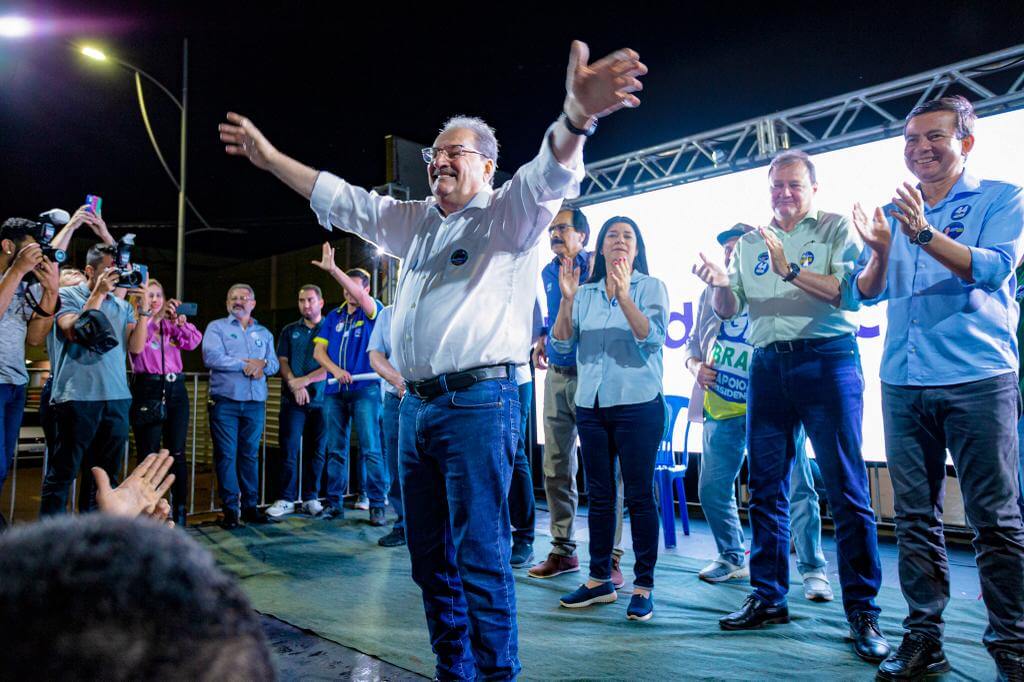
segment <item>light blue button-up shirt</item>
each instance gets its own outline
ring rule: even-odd
[[[582,285],[575,296],[572,314],[572,336],[565,341],[549,337],[558,353],[570,353],[576,346],[578,378],[575,400],[577,406],[592,408],[598,400],[600,408],[649,402],[663,392],[663,348],[669,311],[668,292],[662,281],[635,271],[630,279],[630,297],[651,323],[646,339],[637,339],[617,301],[608,301],[604,280]]]
[[[271,332],[254,320],[250,320],[250,325],[243,330],[238,320],[233,315],[210,322],[204,335],[202,345],[204,363],[211,370],[210,395],[240,401],[265,401],[267,397],[267,377],[277,373],[280,367]],[[245,376],[243,372],[246,358],[265,359],[264,377],[257,379]]]
[[[884,383],[903,386],[937,386],[971,382],[1015,371],[1019,368],[1015,333],[1019,312],[1014,296],[1016,285],[1014,268],[1020,257],[1020,240],[1024,223],[1024,196],[1020,187],[1003,182],[977,179],[964,172],[945,198],[933,207],[925,206],[925,220],[932,226],[971,250],[973,283],[960,279],[902,233],[896,220],[889,218],[893,237],[887,272],[887,288],[876,298],[862,301],[869,304],[888,300],[888,324],[880,375]],[[867,247],[857,262],[848,293],[855,299],[863,299],[856,283],[871,254]]]
[[[377,314],[376,321],[367,346],[367,354],[371,351],[382,352],[396,370],[400,371],[397,365],[397,358],[392,358],[391,333],[391,322],[393,306],[387,306]],[[398,390],[390,383],[382,379],[381,383],[385,392],[398,396]]]

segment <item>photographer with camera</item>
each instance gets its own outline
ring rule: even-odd
[[[115,483],[120,459],[125,450],[129,429],[128,415],[131,398],[125,369],[127,352],[142,353],[147,338],[148,324],[136,325],[136,308],[144,291],[130,286],[140,277],[139,269],[124,260],[131,241],[126,239],[114,247],[104,244],[96,244],[87,252],[86,283],[60,289],[61,308],[56,319],[57,326],[51,358],[53,378],[51,402],[57,417],[57,444],[51,456],[43,484],[40,514],[46,516],[65,512],[70,485],[77,476],[83,459],[104,469]],[[119,299],[114,293],[117,288],[130,288],[131,302]],[[96,503],[91,499],[88,505],[92,509]],[[145,277],[143,272],[141,284],[145,288]]]
[[[42,344],[53,323],[53,315],[59,306],[57,263],[46,257],[37,239],[40,235],[40,222],[20,218],[9,218],[0,227],[0,349],[0,491],[14,460],[25,406],[28,377],[25,360],[25,342],[37,347]],[[0,530],[6,527],[6,520],[0,512]]]
[[[202,333],[178,311],[179,300],[165,298],[162,283],[149,278],[139,313],[147,327],[146,343],[141,353],[131,353],[133,400],[129,415],[139,460],[161,448],[161,440],[173,457],[175,481],[172,490],[172,518],[178,526],[185,527],[188,484],[188,471],[185,449],[190,407],[184,380],[181,352],[197,349],[202,339]]]

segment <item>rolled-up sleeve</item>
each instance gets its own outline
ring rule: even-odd
[[[421,221],[425,212],[431,207],[431,201],[401,201],[355,186],[328,172],[320,172],[314,185],[310,200],[310,205],[320,224],[329,231],[334,228],[353,233],[383,248],[393,255],[404,257],[411,243],[416,227]]]
[[[1024,195],[1019,187],[1008,186],[990,208],[976,246],[968,246],[972,256],[971,273],[975,284],[987,291],[997,291],[1013,273],[1020,256],[1020,242],[1024,220]]]
[[[659,351],[665,343],[669,304],[667,288],[662,281],[654,278],[649,278],[643,282],[643,285],[638,292],[638,298],[637,305],[640,310],[649,320],[649,331],[647,337],[643,339],[639,339],[634,336],[642,353],[650,354]]]
[[[562,200],[576,197],[579,192],[579,185],[585,175],[582,150],[578,150],[568,165],[563,165],[555,158],[550,141],[555,127],[561,123],[555,122],[545,132],[539,153],[529,162],[518,169],[511,180],[497,191],[494,201],[507,207],[504,238],[519,251],[532,247],[547,228],[561,206]]]

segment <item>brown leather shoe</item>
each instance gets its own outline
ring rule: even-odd
[[[579,559],[575,556],[566,557],[551,552],[545,560],[529,569],[528,576],[536,578],[551,578],[566,573],[575,572],[579,572]]]
[[[620,563],[620,557],[613,554],[612,556],[611,573],[611,581],[616,590],[621,589],[624,585],[625,581],[619,565]]]

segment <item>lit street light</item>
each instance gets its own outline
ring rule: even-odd
[[[32,24],[27,18],[16,16],[4,16],[0,18],[0,37],[5,38],[23,38],[29,36],[32,31]]]

